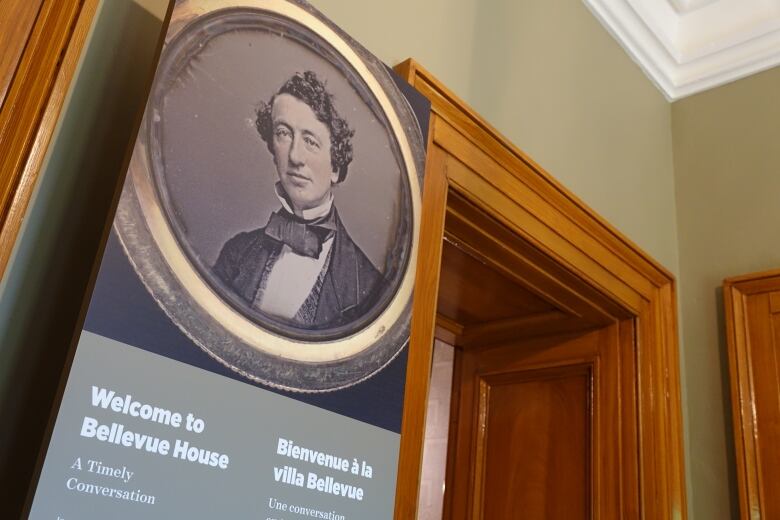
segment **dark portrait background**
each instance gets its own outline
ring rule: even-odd
[[[311,70],[326,81],[327,88],[334,96],[337,110],[356,132],[353,138],[354,156],[346,180],[334,188],[335,203],[344,224],[353,239],[380,271],[384,272],[388,250],[401,238],[395,236],[399,221],[402,171],[392,151],[390,136],[339,70],[314,52],[292,39],[259,30],[243,30],[225,33],[210,40],[183,70],[165,97],[160,116],[162,123],[162,155],[171,203],[192,250],[206,267],[213,265],[223,244],[237,233],[265,226],[271,212],[281,207],[273,191],[277,175],[271,154],[255,129],[255,111],[260,101],[267,101],[285,81],[297,72]]]

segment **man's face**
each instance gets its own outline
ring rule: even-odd
[[[272,108],[273,139],[272,146],[274,159],[280,181],[292,204],[296,214],[319,205],[326,201],[330,194],[332,185],[338,181],[338,173],[334,172],[331,163],[331,152],[330,133],[326,125],[318,120],[312,109],[304,102],[289,94],[279,94],[275,99]]]

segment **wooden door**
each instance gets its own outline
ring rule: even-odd
[[[572,365],[567,367],[519,371],[479,377],[479,402],[477,417],[481,419],[475,444],[478,456],[476,461],[477,479],[472,496],[474,518],[574,520],[591,518],[589,503],[591,485],[590,470],[592,421],[589,396],[592,386],[592,374],[589,365]]]
[[[448,484],[449,518],[553,520],[592,519],[591,509],[593,481],[594,428],[595,359],[601,343],[608,339],[597,332],[575,337],[566,337],[485,351],[471,349],[463,353],[460,371],[460,397],[456,409],[459,414],[457,426],[451,437],[453,453]]]
[[[724,282],[724,300],[726,308],[726,322],[729,353],[732,403],[740,498],[741,519],[763,518],[767,520],[780,519],[780,270],[728,279]]]

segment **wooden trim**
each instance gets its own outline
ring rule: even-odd
[[[621,497],[621,518],[687,518],[684,474],[676,312],[675,277],[578,199],[413,60],[407,60],[395,69],[432,102],[430,153],[426,175],[437,175],[438,189],[458,195],[451,200],[462,198],[516,234],[565,272],[589,286],[608,303],[594,308],[619,323],[620,342],[629,341],[633,348],[620,353],[621,373],[635,382],[635,394],[625,393],[620,412],[633,414],[637,423],[624,424],[620,464],[629,468]],[[420,459],[406,459],[421,454],[423,434],[412,429],[424,427],[425,405],[416,405],[405,410],[398,479],[396,519],[415,518]],[[428,383],[430,359],[421,356],[412,360],[417,343],[427,338],[413,332],[407,387],[407,407],[410,393],[421,398]],[[432,231],[433,223],[424,220],[421,253],[432,247],[440,254],[440,232]],[[424,199],[423,209],[440,217],[448,203],[446,193],[439,193],[437,197]],[[424,305],[415,306],[414,321],[433,320],[436,298],[429,298]],[[417,279],[416,292],[433,290],[426,285],[436,278],[430,275]],[[451,506],[445,503],[445,515]]]
[[[531,329],[535,331],[541,328],[543,330],[547,327],[557,327],[570,316],[558,310],[549,311],[516,317],[495,320],[465,327],[462,339],[464,346],[478,342],[487,344],[496,342],[495,337],[502,338],[506,336],[510,337],[519,335],[518,331]]]
[[[623,312],[621,307],[582,282],[579,278],[539,251],[536,247],[509,228],[466,200],[453,189],[447,204],[447,215],[445,227],[445,238],[463,252],[482,263],[488,265],[508,279],[526,288],[559,310],[595,324],[605,324],[615,321],[614,316],[630,317],[630,313]],[[458,165],[448,164],[448,172],[459,169]]]
[[[770,313],[775,314],[780,313],[780,293],[774,292],[769,295],[770,301]]]
[[[4,273],[19,231],[69,87],[74,75],[99,2],[95,0],[45,0],[39,13],[0,112],[0,276]]]
[[[780,291],[780,269],[724,279],[723,288],[726,334],[729,362],[730,388],[740,510],[740,519],[762,518],[762,506],[760,478],[760,455],[756,441],[758,437],[753,368],[751,357],[750,325],[747,314],[747,301],[749,296]],[[776,294],[769,294],[770,311],[774,312],[772,300],[778,301]]]
[[[438,313],[436,315],[435,338],[454,346],[458,342],[458,337],[462,335],[464,331],[464,327],[459,323]]]
[[[588,331],[597,328],[597,325],[556,310],[496,320],[472,325],[464,326],[439,314],[437,316],[436,338],[456,347],[469,348],[488,348],[495,345],[553,334],[559,334]]]
[[[485,120],[464,101],[457,96],[411,57],[395,67],[396,71],[435,104],[431,110],[469,135],[485,136],[480,145],[488,154],[495,153],[498,160],[505,160],[532,171],[532,178],[528,180],[541,191],[549,195],[562,197],[561,205],[582,216],[581,224],[598,240],[613,245],[618,240],[620,253],[643,268],[644,275],[661,285],[674,278],[670,272],[646,253],[607,221],[596,213]]]
[[[780,277],[780,269],[775,269],[754,273],[730,277],[724,279],[724,286],[739,286],[739,291],[746,294],[757,292],[762,292],[766,290],[766,286],[762,285],[763,282],[773,283],[773,279]]]
[[[427,152],[426,171],[423,189],[420,243],[428,245],[420,250],[417,264],[416,283],[412,312],[411,330],[406,377],[398,471],[398,476],[410,480],[406,484],[399,486],[395,498],[395,520],[415,518],[417,507],[417,488],[420,476],[428,392],[433,347],[438,291],[446,200],[448,189],[443,151],[430,143],[430,132]],[[400,491],[414,488],[411,494]]]
[[[0,11],[0,47],[3,51],[0,55],[0,109],[3,105],[9,87],[12,82],[23,52],[31,35],[32,29],[41,7],[43,0],[5,0],[3,7]]]
[[[616,293],[622,306],[635,312],[656,285],[638,271],[642,266],[636,266],[622,260],[615,250],[620,242],[607,245],[584,232],[580,220],[586,218],[577,211],[571,214],[565,211],[566,199],[560,196],[552,198],[552,194],[542,195],[533,190],[527,179],[534,179],[538,173],[525,167],[514,173],[525,177],[508,177],[501,172],[516,166],[511,164],[498,165],[492,156],[486,153],[474,155],[470,151],[480,142],[476,136],[468,138],[442,118],[433,118],[434,142],[453,151],[460,161],[448,161],[448,179],[454,189],[492,217],[539,249],[551,251],[571,270],[580,276],[587,275],[595,286],[610,286],[611,292]],[[475,170],[488,170],[485,176],[472,175]],[[580,236],[588,236],[592,240],[582,241]]]
[[[620,490],[618,510],[624,518],[641,518],[640,499],[640,475],[639,460],[636,455],[640,452],[639,445],[639,421],[628,421],[626,417],[637,417],[638,384],[624,384],[621,388],[617,416],[621,429],[619,440],[618,459],[614,462],[620,466],[622,477],[619,482]],[[620,345],[632,345],[633,349],[616,349],[620,371],[619,377],[623,381],[635,382],[637,378],[637,356],[635,319],[621,321],[618,332]]]
[[[487,443],[487,420],[489,416],[490,384],[485,378],[479,380],[477,392],[479,394],[475,400],[476,414],[476,422],[473,433],[476,437],[475,447],[473,479],[471,483],[472,489],[469,495],[473,503],[469,504],[468,510],[472,511],[469,517],[475,520],[482,520],[482,512],[484,508],[484,485],[486,465],[485,464],[485,447]]]

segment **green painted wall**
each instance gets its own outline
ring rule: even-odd
[[[780,177],[780,67],[674,103],[672,110],[680,253],[680,307],[683,318],[682,342],[684,346],[689,468],[691,481],[689,497],[696,519],[724,519],[737,517],[737,503],[729,394],[728,366],[723,321],[722,280],[727,277],[780,267]]]
[[[477,0],[398,0],[391,2],[384,2],[349,0],[309,0],[312,4],[373,53],[389,65],[394,65],[410,57],[415,58],[462,97],[470,93],[472,74],[472,66],[477,50],[474,44],[478,11],[485,6]]]
[[[514,142],[572,191],[671,271],[677,271],[677,253],[670,106],[641,71],[580,2],[568,0],[515,0],[490,2],[491,9],[480,10],[472,91],[474,107]]]
[[[312,0],[312,3],[389,65],[414,57],[530,156],[604,217],[674,273],[678,268],[675,210],[670,105],[580,1],[565,0],[495,0],[487,3],[474,0],[370,2],[335,0]]]

